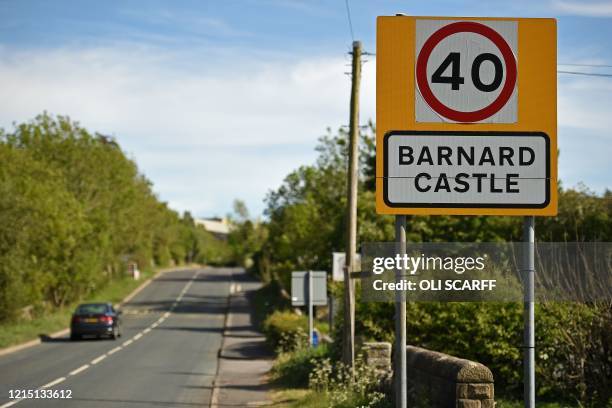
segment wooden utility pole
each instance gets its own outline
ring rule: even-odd
[[[348,198],[347,221],[346,262],[344,272],[344,315],[343,338],[343,362],[353,368],[355,352],[354,344],[355,329],[354,325],[355,313],[355,295],[354,282],[351,275],[356,270],[355,265],[356,261],[355,256],[357,248],[357,207],[359,171],[358,166],[359,132],[359,91],[361,72],[361,45],[360,41],[354,41],[352,53],[352,81],[350,105],[348,174],[348,183],[347,194]]]

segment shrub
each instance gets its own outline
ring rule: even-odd
[[[612,311],[609,304],[589,305],[574,303],[545,303],[536,305],[536,361],[538,394],[542,397],[576,401],[596,407],[603,406],[612,398]],[[447,303],[424,302],[408,304],[407,318],[407,331],[408,343],[460,357],[477,361],[488,366],[494,374],[497,389],[512,397],[520,398],[522,390],[522,359],[523,305],[516,303]],[[366,338],[393,341],[393,304],[382,303],[366,304],[357,303],[356,330]]]
[[[309,387],[318,393],[323,393],[327,395],[330,407],[336,408],[369,407],[391,407],[391,403],[380,390],[382,377],[379,372],[366,364],[360,357],[355,360],[355,372],[353,376],[349,367],[340,362],[334,362],[329,358],[324,358],[314,362],[312,370],[309,376]]]
[[[298,348],[292,351],[280,353],[276,361],[272,370],[272,378],[275,383],[284,387],[299,388],[307,387],[309,383],[309,376],[315,367],[323,360],[329,357],[329,351],[326,345],[323,344],[315,348],[305,347]]]
[[[279,352],[286,352],[301,348],[304,342],[308,345],[307,326],[307,317],[296,314],[290,311],[275,311],[265,319],[262,328],[268,343],[271,347]]]

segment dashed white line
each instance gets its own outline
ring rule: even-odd
[[[91,361],[91,364],[94,365],[98,363],[107,357],[105,353],[104,355],[102,355]]]
[[[109,356],[119,351],[124,347],[129,345],[140,338],[145,334],[150,332],[154,328],[155,328],[171,315],[170,311],[167,311],[155,322],[152,325],[136,335],[133,338],[126,341],[120,346],[114,348],[108,352],[92,360],[90,364],[86,364],[70,372],[67,376],[74,376],[88,369],[91,365],[95,365]],[[170,309],[173,310],[182,301],[183,297],[199,274],[200,272],[196,273],[182,290]],[[52,387],[66,380],[66,377],[61,377],[38,388],[40,389]],[[0,406],[0,408],[8,408],[18,403],[24,399],[16,399]],[[230,293],[233,293],[236,289],[233,281],[230,287]]]
[[[74,370],[69,373],[70,376],[73,376],[85,370],[89,367],[90,367],[89,364],[86,364]]]
[[[14,405],[23,400],[23,398],[19,399],[17,399],[7,403],[0,406],[0,408],[7,408]]]
[[[48,388],[58,384],[66,380],[66,377],[61,377],[44,385],[40,388]]]

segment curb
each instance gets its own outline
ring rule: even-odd
[[[157,278],[162,274],[172,271],[189,270],[191,269],[206,268],[206,266],[196,265],[185,265],[184,267],[164,268],[157,271],[154,275],[143,282],[123,299],[123,300],[116,305],[122,306],[128,302],[133,298],[152,282],[153,280]],[[31,340],[20,344],[0,349],[0,356],[2,356],[16,352],[42,343],[42,341],[39,337],[38,339]],[[50,334],[48,337],[53,338],[59,337],[68,334],[70,328],[66,328]]]
[[[231,308],[231,299],[236,293],[236,285],[233,279],[233,272],[231,275],[230,286],[226,306],[226,311],[222,336],[220,347],[217,353],[218,359],[222,358],[223,351],[225,344],[225,339],[228,334],[228,328],[230,320]],[[219,404],[218,397],[219,399],[219,392],[220,386],[219,382],[220,366],[220,361],[218,361],[214,378],[212,384],[212,389],[209,404],[210,408],[218,408]]]

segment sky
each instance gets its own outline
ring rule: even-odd
[[[223,216],[231,211],[233,199],[243,199],[255,217],[264,211],[266,194],[279,186],[290,170],[315,161],[317,138],[348,123],[350,87],[348,52],[353,38],[363,41],[364,49],[375,54],[375,16],[402,13],[410,15],[532,17],[554,17],[558,19],[558,63],[612,65],[612,1],[568,0],[459,1],[349,0],[353,34],[349,30],[345,0],[272,0],[160,1],[156,0],[85,2],[78,0],[0,0],[0,127],[10,130],[14,124],[29,120],[44,111],[68,116],[90,130],[113,136],[153,183],[156,194],[178,212],[187,210],[200,217]],[[571,187],[583,183],[598,193],[612,186],[612,77],[558,74],[559,176],[564,186]],[[375,120],[375,56],[369,56],[362,70],[361,123]],[[559,65],[560,70],[612,74],[612,68]]]

